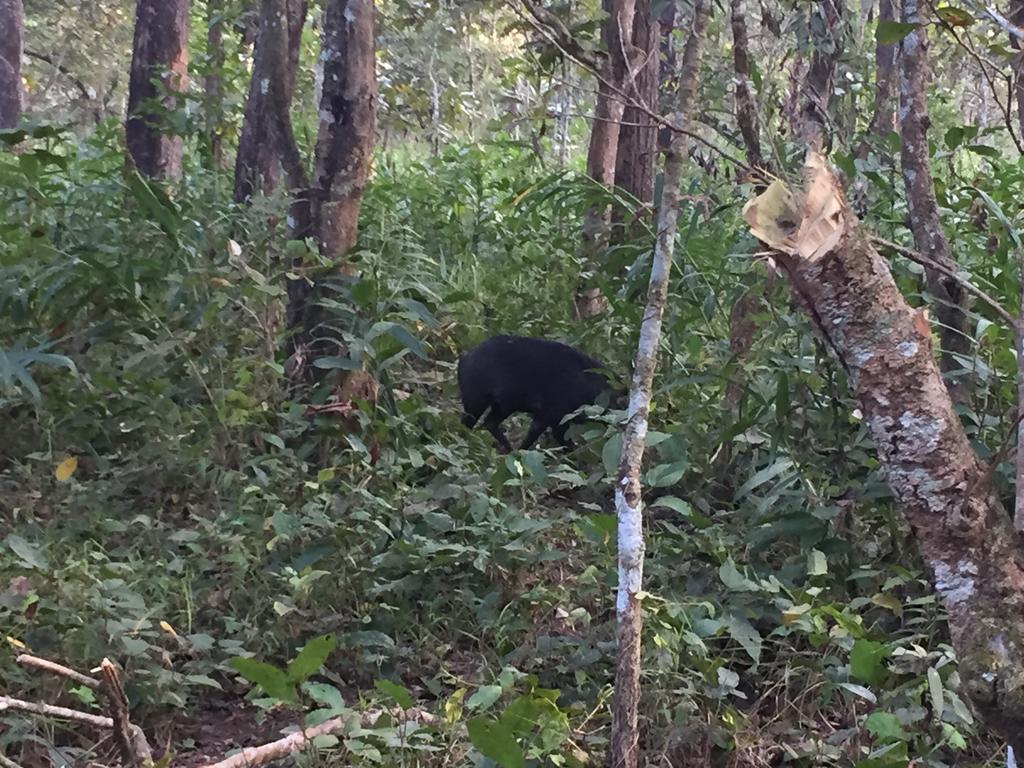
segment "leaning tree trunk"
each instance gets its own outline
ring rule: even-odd
[[[224,167],[223,147],[224,97],[223,71],[225,63],[225,52],[223,39],[224,21],[224,0],[207,0],[207,70],[204,82],[206,135],[211,167],[218,170]]]
[[[835,68],[843,49],[843,0],[818,0],[813,13],[816,19],[812,19],[811,27],[814,38],[814,48],[807,73],[800,83],[799,112],[795,119],[796,135],[807,144],[813,145],[822,141],[826,135],[829,117],[829,105]]]
[[[806,165],[806,193],[789,203],[784,185],[777,182],[744,209],[753,233],[772,247],[819,330],[846,370],[889,484],[933,576],[934,589],[945,607],[963,686],[987,723],[1009,741],[1018,754],[1024,754],[1024,548],[1013,530],[1010,517],[990,488],[990,473],[974,453],[935,362],[927,318],[907,305],[887,267],[848,207],[837,182],[819,154],[811,150]]]
[[[635,66],[631,67],[631,77],[624,90],[628,97],[619,134],[615,171],[615,186],[634,198],[641,206],[637,218],[649,220],[654,197],[654,180],[658,153],[656,125],[651,113],[657,113],[659,73],[659,25],[652,17],[651,0],[637,0],[633,22],[632,49],[638,57]],[[627,240],[632,228],[621,209],[617,209],[614,216],[616,223],[625,224],[624,230],[617,235]]]
[[[875,57],[875,89],[873,113],[868,128],[868,133],[883,136],[896,129],[894,102],[893,104],[894,82],[898,46],[894,43],[887,44],[879,42],[876,46]],[[894,0],[879,0],[878,23],[892,22],[895,18],[895,9]]]
[[[928,68],[926,27],[916,26],[901,42],[900,110],[901,164],[909,211],[909,222],[917,250],[946,271],[956,273],[957,267],[941,225],[931,173],[928,134],[929,122],[926,87]],[[963,369],[954,355],[967,356],[970,352],[970,341],[967,335],[967,294],[956,280],[935,269],[925,269],[928,289],[935,299],[941,349],[940,364],[946,374]],[[919,25],[918,0],[902,0],[902,22]],[[958,381],[950,379],[948,383],[955,397],[961,398],[966,394]]]
[[[139,171],[152,178],[177,179],[181,177],[182,138],[170,132],[160,111],[175,109],[177,95],[183,93],[187,82],[189,0],[137,0],[136,15],[130,76],[126,130],[126,142],[130,158]]]
[[[625,105],[621,95],[628,67],[624,52],[631,46],[635,0],[603,0],[602,6],[608,15],[602,27],[602,41],[607,52],[598,79],[598,90],[587,156],[587,175],[605,188],[611,188],[615,182],[616,157],[622,119]],[[584,214],[581,239],[584,272],[574,297],[574,312],[577,318],[586,318],[598,315],[605,309],[606,303],[598,288],[588,284],[587,269],[593,269],[596,254],[607,238],[609,219],[609,208],[605,205],[593,205]]]
[[[687,156],[687,137],[683,132],[691,122],[696,98],[703,40],[710,9],[707,0],[695,0],[690,34],[684,49],[676,111],[670,120],[680,131],[675,131],[666,156],[657,227],[657,236],[651,270],[646,308],[641,326],[631,385],[630,400],[615,491],[618,532],[617,659],[609,764],[615,768],[635,768],[638,764],[638,716],[642,613],[640,598],[645,550],[642,529],[642,490],[640,482],[653,380],[676,235],[682,175]]]
[[[23,21],[24,17],[22,0],[0,0],[0,58],[0,129],[11,128],[17,124],[21,114],[23,98],[21,70],[21,63],[23,52]]]
[[[731,12],[730,16],[733,44],[734,83],[735,87],[734,94],[737,124],[743,139],[747,161],[753,171],[768,169],[761,150],[759,122],[757,108],[750,87],[751,74],[749,56],[749,45],[743,0],[731,0]]]
[[[339,271],[349,271],[344,259],[357,241],[359,211],[372,160],[376,98],[374,12],[374,0],[328,0],[324,15],[321,59],[324,67],[314,174],[310,188],[299,195],[290,215],[291,237],[299,239],[310,237],[316,239],[321,255],[331,260]],[[323,350],[323,345],[315,343],[320,317],[314,280],[307,278],[290,281],[288,291],[288,323],[295,333],[292,343],[293,376],[308,375],[311,369],[306,364]],[[293,267],[301,273],[303,259],[297,258]]]
[[[299,54],[301,34],[307,14],[307,0],[263,0],[260,6],[259,33],[255,44],[253,71],[245,107],[235,166],[234,199],[239,202],[247,200],[257,191],[268,195],[278,184],[283,155],[289,149],[281,145],[284,138],[278,128],[284,114],[290,109]]]

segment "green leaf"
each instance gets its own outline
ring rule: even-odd
[[[762,638],[756,629],[744,618],[733,615],[726,619],[730,636],[741,645],[755,663],[759,662],[762,645]]]
[[[602,459],[605,469],[606,475],[613,478],[617,476],[618,467],[621,456],[622,446],[622,433],[617,431],[604,445],[602,451]]]
[[[1002,158],[1002,151],[992,146],[977,144],[972,144],[967,146],[967,149],[971,152],[985,157],[994,158]]]
[[[351,296],[354,302],[360,306],[367,307],[371,304],[374,294],[374,284],[368,280],[360,280],[351,287]]]
[[[892,21],[880,21],[877,26],[875,36],[876,42],[882,45],[891,45],[899,42],[919,26],[917,24]]]
[[[503,690],[500,685],[481,686],[468,700],[466,706],[472,710],[485,710],[489,708],[499,699],[502,694]]]
[[[512,732],[508,727],[489,718],[473,718],[467,722],[467,729],[470,741],[476,749],[505,768],[522,768],[525,763],[524,753]]]
[[[719,568],[719,576],[724,585],[731,591],[755,591],[759,590],[758,584],[744,576],[739,570],[730,556]]]
[[[864,639],[858,639],[854,643],[850,653],[850,673],[852,677],[867,683],[877,685],[885,678],[886,670],[883,661],[889,654],[889,650],[882,643]]]
[[[808,575],[813,576],[826,575],[828,571],[827,559],[824,553],[817,549],[812,549],[808,555],[807,562],[807,571]]]
[[[335,356],[319,357],[313,361],[313,366],[322,369],[359,370],[362,365],[348,358],[343,358]]]
[[[10,550],[20,559],[22,564],[27,567],[39,570],[47,570],[49,567],[48,560],[42,548],[29,542],[19,535],[12,533],[6,537],[5,543]]]
[[[298,683],[305,680],[321,668],[324,662],[337,645],[336,637],[332,634],[326,634],[308,641],[296,657],[288,664],[287,671],[288,680],[293,683]]]
[[[665,507],[674,511],[685,517],[690,517],[693,512],[691,505],[687,502],[675,496],[663,496],[655,500],[651,505],[653,507]]]
[[[864,726],[878,743],[887,743],[903,740],[909,738],[898,718],[892,713],[881,711],[874,711],[865,720]]]
[[[393,700],[402,708],[408,710],[413,706],[413,700],[411,694],[402,686],[385,679],[379,679],[374,682],[374,687],[379,691]]]
[[[258,686],[270,697],[286,703],[295,703],[297,699],[295,688],[288,679],[284,671],[272,665],[249,658],[237,657],[229,660],[229,665],[248,681]]]
[[[975,23],[976,19],[971,13],[961,8],[947,5],[939,7],[935,9],[936,14],[945,22],[951,26],[966,27]]]
[[[155,184],[151,184],[144,179],[136,169],[126,172],[128,188],[145,211],[158,225],[165,234],[176,244],[178,243],[178,226],[180,214],[175,205],[161,188]]]
[[[939,672],[933,667],[929,667],[927,671],[927,677],[929,694],[933,711],[933,718],[936,720],[941,720],[944,709],[943,684]]]

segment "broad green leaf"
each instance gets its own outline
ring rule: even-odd
[[[20,535],[11,533],[6,537],[5,544],[21,561],[24,566],[43,571],[48,570],[49,566],[48,560],[42,548],[29,542]]]
[[[309,640],[296,657],[287,666],[287,677],[290,682],[297,683],[304,681],[321,668],[324,662],[337,645],[336,637],[332,634],[327,634]]]
[[[729,633],[732,638],[741,645],[755,663],[759,662],[762,645],[762,639],[760,634],[746,619],[733,615],[726,619]]]
[[[602,451],[602,459],[607,477],[613,478],[617,476],[619,462],[621,457],[622,445],[622,432],[616,432],[604,445]]]
[[[757,583],[749,579],[740,572],[730,556],[719,568],[719,576],[724,585],[731,591],[756,591],[760,588]]]
[[[229,665],[248,681],[258,686],[270,697],[286,703],[295,703],[297,699],[295,688],[288,679],[284,671],[272,665],[249,658],[237,657],[229,660]]]
[[[966,27],[975,23],[976,19],[972,14],[962,8],[946,5],[935,8],[936,14],[945,22],[951,26]]]
[[[521,768],[526,764],[523,751],[511,730],[508,726],[488,718],[481,717],[472,719],[467,722],[467,729],[470,741],[484,756],[493,760],[504,768]]]
[[[939,672],[933,667],[929,667],[927,671],[927,677],[929,693],[933,712],[933,718],[936,720],[941,720],[944,708],[943,684]]]
[[[815,576],[826,575],[828,571],[827,559],[824,553],[817,549],[812,549],[808,555],[807,562],[807,571],[809,576]]]
[[[651,507],[665,507],[671,509],[684,517],[690,517],[693,511],[691,505],[687,502],[675,496],[664,496],[658,498],[652,502]]]
[[[313,366],[322,369],[358,370],[362,367],[360,364],[348,358],[343,358],[335,356],[319,357],[313,361]]]
[[[882,643],[865,639],[857,639],[850,652],[850,673],[852,677],[870,684],[878,684],[885,678],[886,670],[883,661],[888,655],[890,651]]]
[[[413,706],[413,700],[411,694],[402,686],[385,679],[379,679],[374,682],[374,687],[379,691],[393,700],[403,709],[408,710]]]
[[[503,689],[500,685],[481,686],[467,701],[467,707],[472,710],[487,710],[501,697]]]
[[[875,36],[876,42],[883,45],[891,45],[899,42],[918,27],[917,24],[892,21],[880,21],[877,26]]]
[[[892,713],[881,711],[874,711],[865,720],[864,726],[878,743],[888,743],[908,738],[898,718]]]

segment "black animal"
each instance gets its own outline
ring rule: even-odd
[[[458,381],[464,412],[462,423],[472,429],[486,412],[483,425],[493,434],[503,451],[511,451],[512,447],[500,425],[510,414],[522,412],[533,415],[533,421],[520,447],[529,448],[548,428],[562,446],[571,447],[565,436],[568,425],[561,422],[564,417],[582,406],[593,404],[610,388],[608,380],[599,370],[603,364],[567,345],[550,340],[501,335],[490,338],[460,357],[458,365]]]

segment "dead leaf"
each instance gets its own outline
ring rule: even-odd
[[[62,482],[68,481],[75,472],[77,468],[77,457],[72,455],[67,457],[56,466],[54,474],[57,481]]]
[[[845,208],[841,191],[823,156],[815,150],[809,150],[804,169],[806,184],[801,221],[796,240],[796,251],[800,257],[813,262],[833,249],[846,231]]]
[[[798,202],[782,181],[774,180],[762,194],[747,202],[743,210],[743,215],[753,235],[771,247],[791,255],[795,254],[793,238],[799,227],[800,217]]]

